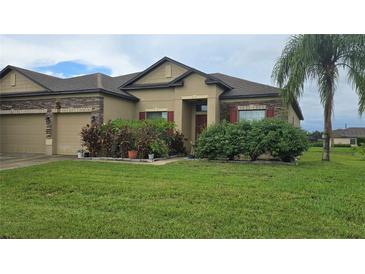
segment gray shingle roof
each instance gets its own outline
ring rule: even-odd
[[[65,79],[52,76],[13,66],[8,66],[0,72],[0,77],[4,76],[9,70],[13,69],[17,71],[25,76],[29,78],[47,90],[53,92],[79,91],[84,90],[94,90],[99,89],[107,91],[121,95],[133,99],[137,99],[133,95],[119,89],[120,84],[125,82],[134,77],[139,73],[134,73],[116,77],[111,77],[105,74],[97,73],[81,76],[69,78],[65,78]]]
[[[333,131],[333,136],[336,137],[353,137],[353,138],[357,137],[361,137],[365,138],[365,127],[361,128],[362,127],[352,127],[354,128],[341,129],[337,129]]]
[[[220,73],[209,74],[225,82],[234,88],[222,94],[221,98],[228,98],[254,95],[252,96],[263,95],[269,95],[274,94],[279,95],[280,90],[277,88],[271,86],[253,82],[246,80],[240,78],[234,77]]]

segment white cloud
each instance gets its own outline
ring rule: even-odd
[[[42,71],[42,73],[52,76],[61,78],[65,78],[65,75],[62,73],[58,73],[50,71]]]
[[[68,61],[76,61],[90,67],[97,66],[103,66],[111,69],[113,75],[119,75],[139,71],[141,68],[136,67],[128,55],[124,53],[117,36],[82,36],[74,35],[62,36],[64,35],[50,36],[0,36],[1,53],[0,58],[0,66],[3,67],[9,64],[26,68],[32,68],[40,66],[46,66],[53,65],[59,62]]]

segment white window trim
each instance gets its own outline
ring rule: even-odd
[[[254,111],[263,111],[264,113],[264,117],[262,119],[256,120],[248,120],[251,121],[258,121],[266,118],[266,105],[264,110],[262,107],[258,109],[240,109],[239,108],[237,117],[238,119],[236,120],[240,121],[245,119],[241,119],[240,116],[240,112],[243,111],[249,112]]]

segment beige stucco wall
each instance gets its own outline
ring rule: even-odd
[[[300,127],[300,120],[297,115],[292,106],[290,105],[289,104],[288,111],[288,122],[294,126],[296,127]]]
[[[172,63],[168,62],[164,62],[164,63],[160,65],[140,79],[135,82],[137,84],[143,84],[160,83],[164,83],[172,81],[172,80],[186,72],[186,69],[182,67]],[[168,66],[170,66],[171,76],[167,77],[167,73],[166,75],[167,70],[169,70]]]
[[[135,116],[137,120],[139,112],[143,112],[154,109],[157,111],[174,111],[175,107],[174,102],[175,93],[173,88],[168,88],[164,89],[157,89],[135,90],[129,92],[141,100],[135,103]]]
[[[10,71],[9,73],[5,75],[1,80],[0,78],[0,92],[2,93],[31,92],[38,91],[42,91],[46,89],[37,84],[21,74],[15,71]],[[15,75],[15,86],[12,86],[11,76]]]
[[[136,110],[136,104],[137,103],[117,98],[113,96],[104,96],[104,122],[120,118],[129,120],[136,119],[137,119]]]
[[[336,144],[341,144],[348,145],[352,144],[350,142],[351,138],[334,138],[333,140],[335,145]]]
[[[190,75],[184,79],[184,86],[175,88],[175,100],[187,100],[202,99],[206,99],[208,104],[207,121],[208,125],[214,123],[219,120],[219,97],[222,91],[218,86],[214,85],[207,85],[205,82],[206,78],[198,74],[195,73]],[[177,117],[183,114],[178,112]]]

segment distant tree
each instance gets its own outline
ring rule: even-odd
[[[293,101],[303,94],[303,88],[305,80],[317,79],[321,102],[324,107],[324,136],[322,160],[330,161],[330,140],[332,133],[333,100],[340,69],[346,70],[348,80],[353,86],[359,97],[358,109],[360,116],[365,110],[365,35],[319,35],[309,34],[307,35],[295,35],[290,38],[282,52],[281,56],[277,61],[274,67],[272,76],[278,86],[282,89],[282,93],[284,100],[288,103]]]
[[[321,139],[323,134],[323,132],[318,131],[314,131],[312,132],[308,132],[307,136],[308,136],[309,141],[314,142],[315,142]]]

